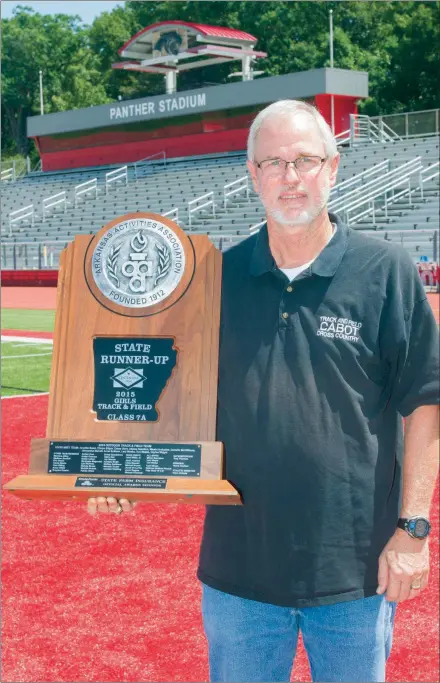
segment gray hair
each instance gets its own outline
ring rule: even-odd
[[[318,110],[313,106],[304,101],[296,100],[280,100],[268,106],[258,113],[251,126],[249,132],[247,146],[248,159],[254,162],[254,152],[256,140],[259,132],[266,121],[275,117],[284,118],[292,117],[298,113],[306,113],[314,120],[320,132],[327,156],[330,160],[336,157],[338,153],[337,146],[332,132],[328,124]]]

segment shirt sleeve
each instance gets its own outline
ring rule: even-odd
[[[407,417],[421,405],[434,405],[439,403],[440,382],[439,377],[439,337],[437,324],[418,272],[409,254],[401,248],[394,247],[389,253],[389,260],[387,264],[386,287],[381,316],[379,336],[380,355],[386,366],[388,400],[402,416]]]
[[[399,345],[397,362],[395,366],[396,372],[394,379],[395,385],[393,393],[395,398],[398,412],[404,417],[409,416],[418,406],[438,404],[440,400],[439,359],[439,336],[436,322],[430,304],[426,298],[415,304],[404,324],[404,336]]]

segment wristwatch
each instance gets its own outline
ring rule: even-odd
[[[423,539],[427,537],[431,529],[431,525],[428,519],[421,517],[414,517],[410,518],[399,518],[397,523],[397,527],[402,529],[406,531],[411,537],[418,539]]]

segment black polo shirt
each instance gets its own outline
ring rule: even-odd
[[[348,228],[334,215],[329,216],[339,229],[312,265],[290,284],[271,256],[266,228],[224,254],[218,405],[217,438],[225,444],[226,476],[243,495],[243,507],[207,506],[198,577],[206,585],[238,596],[283,606],[307,606],[336,603],[376,594],[378,556],[397,526],[402,467],[402,419],[419,406],[438,403],[438,336],[435,321],[418,274],[405,250]]]

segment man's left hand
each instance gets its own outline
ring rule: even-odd
[[[429,548],[428,539],[412,539],[405,530],[397,529],[383,550],[379,558],[378,585],[377,594],[386,594],[386,600],[400,602],[418,597],[428,584],[429,570]]]

